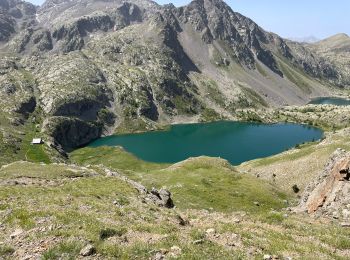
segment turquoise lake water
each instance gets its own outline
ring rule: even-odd
[[[328,104],[341,106],[345,106],[350,105],[350,100],[348,99],[341,98],[329,97],[324,97],[320,98],[317,98],[312,100],[309,104]]]
[[[245,161],[277,154],[304,142],[316,140],[322,138],[323,134],[322,130],[313,127],[295,124],[265,124],[238,122],[229,122],[224,121],[211,123],[175,125],[168,131],[147,132],[138,134],[118,135],[100,138],[88,145],[91,147],[106,146],[121,146],[126,150],[144,160],[152,162],[161,162],[174,163],[189,158],[203,155],[227,159],[231,163],[235,165],[239,164]]]

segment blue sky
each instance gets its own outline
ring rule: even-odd
[[[225,2],[230,5],[232,9],[245,15],[252,19],[265,29],[276,33],[284,37],[303,37],[314,36],[321,39],[339,33],[346,33],[350,36],[350,0],[228,0]],[[191,0],[155,0],[160,4],[172,3],[177,6],[185,5]],[[30,0],[30,2],[37,4],[41,4],[44,0]]]

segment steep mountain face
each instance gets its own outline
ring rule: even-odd
[[[332,60],[315,54],[311,47],[283,39],[276,35],[265,31],[251,20],[235,12],[221,0],[195,0],[186,6],[177,8],[172,5],[160,6],[149,0],[134,0],[127,2],[119,0],[98,1],[84,0],[48,0],[39,8],[25,2],[10,0],[0,0],[0,36],[1,74],[0,78],[1,96],[0,106],[7,112],[2,115],[6,121],[17,117],[25,121],[29,114],[36,110],[42,119],[42,129],[66,149],[83,145],[103,134],[124,131],[151,129],[159,124],[220,118],[236,119],[239,109],[306,103],[311,96],[330,94],[331,89],[328,85],[349,87],[349,78],[340,66],[334,65]]]
[[[0,0],[0,41],[8,41],[13,34],[17,31],[22,30],[29,27],[33,25],[36,11],[36,7],[29,3],[17,0]]]
[[[345,34],[338,34],[313,44],[307,45],[307,47],[318,55],[323,58],[331,61],[339,72],[340,76],[343,80],[344,86],[348,86],[350,81],[350,37]]]

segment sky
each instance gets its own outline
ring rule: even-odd
[[[226,0],[226,3],[235,11],[247,16],[253,20],[266,30],[276,33],[285,38],[300,38],[312,36],[321,39],[331,36],[338,33],[345,33],[350,35],[350,0]],[[160,4],[166,4],[171,2],[176,6],[180,6],[188,4],[191,0],[155,0]],[[33,3],[39,5],[45,1],[41,0],[28,0]]]

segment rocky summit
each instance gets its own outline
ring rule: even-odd
[[[161,6],[151,1],[141,0],[121,1],[117,0],[101,1],[84,0],[78,1],[47,1],[40,7],[18,0],[1,0],[0,8],[0,65],[1,107],[4,120],[24,120],[28,114],[38,110],[36,118],[40,120],[40,129],[53,138],[55,143],[66,149],[78,147],[104,134],[109,134],[119,131],[137,131],[157,128],[161,125],[177,122],[195,121],[208,118],[237,119],[239,109],[272,107],[307,103],[310,97],[330,94],[350,86],[349,72],[331,55],[319,55],[318,45],[306,45],[284,39],[275,34],[265,31],[250,19],[234,11],[222,0],[195,0],[186,6],[177,8],[172,5]],[[347,47],[339,47],[339,51],[345,51]]]

